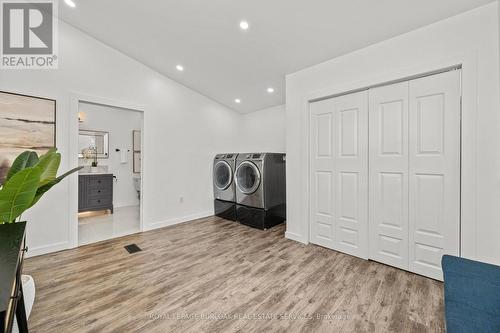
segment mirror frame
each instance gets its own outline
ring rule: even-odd
[[[79,138],[81,134],[82,135],[91,136],[96,136],[96,134],[101,134],[104,138],[104,154],[97,154],[97,158],[100,159],[108,159],[109,157],[109,132],[105,131],[91,130],[86,130],[80,129],[79,132]],[[83,159],[83,155],[80,151],[77,156],[81,159]]]

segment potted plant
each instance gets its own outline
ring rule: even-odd
[[[89,160],[93,160],[91,162],[90,172],[97,172],[98,170],[97,165],[98,167],[97,154],[97,149],[94,147],[90,147],[85,149],[84,149],[82,153],[85,159]]]
[[[30,151],[26,151],[20,154],[15,160],[10,168],[5,180],[0,189],[0,224],[20,222],[23,213],[36,204],[47,191],[60,182],[66,177],[82,168],[82,167],[75,168],[59,176],[57,174],[60,165],[61,157],[56,148],[52,148],[46,153],[39,157],[36,152]],[[32,303],[34,299],[35,287],[32,277],[23,275],[22,279],[27,309],[31,309]]]
[[[97,159],[97,150],[95,149],[93,149],[94,154],[93,155],[93,160],[91,164],[91,172],[98,172],[98,167],[97,169],[98,164]]]
[[[82,167],[75,168],[59,176],[57,174],[60,165],[61,155],[57,152],[57,148],[53,148],[39,157],[35,151],[26,151],[20,154],[15,160],[10,168],[5,180],[0,189],[0,224],[16,222],[16,218],[20,221],[22,213],[36,204],[45,193],[69,175],[81,169]]]

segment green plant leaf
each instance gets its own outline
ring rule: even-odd
[[[0,191],[0,218],[3,222],[10,223],[15,221],[15,219],[31,206],[37,191],[40,180],[41,170],[39,167],[29,167],[31,168],[26,168],[16,173],[5,183]]]
[[[48,191],[54,186],[60,182],[65,178],[71,174],[83,168],[83,166],[81,166],[73,169],[55,178],[45,184],[44,184],[39,187],[38,188],[31,204],[28,208],[31,207],[37,203],[44,194]]]
[[[51,147],[53,148],[48,149],[46,153],[40,156],[39,159],[42,160],[47,157],[51,155],[52,154],[57,152],[57,148],[55,147]]]
[[[38,155],[33,151],[25,151],[19,155],[14,161],[11,167],[10,168],[6,178],[5,181],[6,182],[14,175],[18,172],[26,168],[31,167],[32,167],[38,163],[39,161]]]
[[[57,172],[59,168],[61,159],[61,155],[55,152],[51,152],[53,153],[43,155],[40,159],[37,165],[41,170],[42,172],[40,176],[40,183],[39,187],[50,182],[51,181],[56,178]]]

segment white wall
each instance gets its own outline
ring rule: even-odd
[[[109,133],[109,151],[108,158],[102,159],[98,159],[98,166],[108,166],[108,172],[113,174],[116,178],[113,188],[113,202],[114,208],[126,206],[139,205],[139,200],[134,185],[133,177],[140,177],[140,173],[133,173],[133,130],[141,130],[142,126],[142,113],[126,109],[81,102],[79,105],[79,111],[84,113],[84,121],[79,123],[79,129],[86,130],[104,131]],[[128,150],[126,163],[121,163],[120,152],[116,152],[117,148],[124,151]],[[89,166],[89,161],[80,158],[79,164]]]
[[[285,128],[286,122],[285,105],[279,105],[279,106],[268,108],[250,113],[244,114],[242,118],[241,126],[239,126],[238,137],[239,152],[285,152]]]
[[[59,70],[0,70],[0,90],[57,99],[57,124],[56,142],[63,156],[61,171],[77,165],[79,160],[69,155],[70,139],[78,136],[77,114],[70,114],[73,93],[99,97],[134,104],[144,105],[144,142],[143,217],[145,230],[193,218],[213,214],[211,174],[212,157],[216,152],[235,151],[237,126],[241,121],[241,115],[165,77],[81,32],[61,22],[59,34]],[[69,208],[70,204],[77,208],[77,191],[69,192],[69,183],[76,182],[76,177],[70,181],[66,180],[51,191],[29,212],[23,217],[29,220],[27,237],[31,255],[49,252],[76,246],[70,222],[76,218],[76,212]],[[180,195],[184,198],[183,203],[179,199]]]
[[[462,185],[469,190],[463,193],[462,254],[467,257],[500,264],[500,130],[499,103],[499,49],[498,8],[496,2],[417,30],[309,68],[287,76],[286,112],[287,184],[287,237],[308,243],[308,111],[307,96],[326,96],[335,91],[340,92],[388,81],[444,65],[463,60],[463,85],[464,89],[463,120],[465,131],[463,135],[464,152],[462,170],[464,176]]]

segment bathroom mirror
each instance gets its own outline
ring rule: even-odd
[[[83,151],[90,149],[96,149],[98,159],[107,159],[109,156],[109,133],[104,131],[84,130],[79,130],[79,158],[84,158]]]

